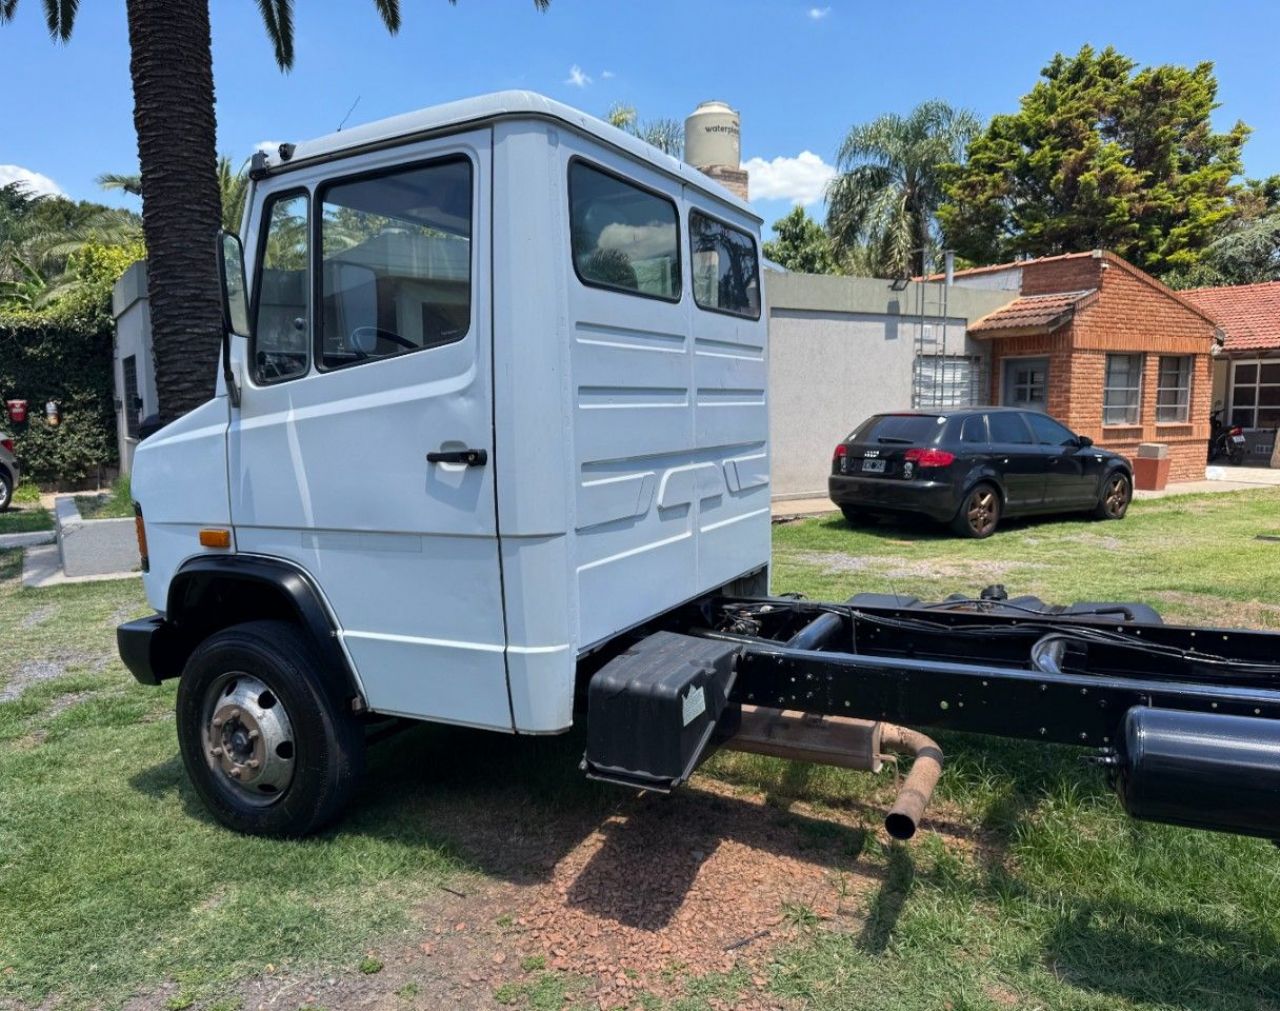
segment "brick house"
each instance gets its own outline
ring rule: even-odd
[[[1222,352],[1214,363],[1213,404],[1224,406],[1224,419],[1245,429],[1252,462],[1266,464],[1271,460],[1280,423],[1280,281],[1255,284],[1197,289],[1184,292],[1185,297],[1218,322],[1225,336]]]
[[[1114,254],[1098,250],[954,272],[955,285],[1017,292],[1011,302],[969,325],[969,336],[988,344],[992,403],[1039,407],[1097,444],[1133,457],[1142,442],[1160,442],[1169,446],[1170,481],[1204,478],[1212,394],[1212,353],[1221,336],[1213,318],[1195,304]]]

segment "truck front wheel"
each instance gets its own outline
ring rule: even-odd
[[[363,731],[353,715],[325,684],[318,672],[323,661],[297,626],[282,621],[256,621],[230,627],[209,637],[193,652],[183,671],[177,695],[177,723],[180,748],[186,771],[206,807],[222,824],[243,833],[276,836],[303,836],[335,819],[347,802],[363,770]]]

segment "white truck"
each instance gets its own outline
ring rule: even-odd
[[[1280,784],[1280,694],[1256,683],[1259,656],[1276,656],[1274,637],[1241,633],[1221,661],[1238,681],[1192,690],[1167,651],[1194,645],[1195,630],[1172,629],[1138,604],[1049,608],[1032,598],[947,601],[943,613],[913,600],[865,593],[839,605],[767,597],[770,551],[768,380],[757,215],[708,177],[615,128],[539,95],[511,92],[437,106],[256,157],[241,235],[219,238],[226,335],[215,398],[141,442],[132,473],[146,592],[156,615],[120,626],[117,643],[128,668],[145,684],[179,676],[176,723],[185,768],[213,815],[238,831],[297,836],[335,818],[359,781],[367,725],[382,718],[410,718],[520,734],[560,734],[585,715],[587,774],[631,786],[665,791],[683,782],[716,744],[876,770],[883,749],[917,756],[887,828],[901,838],[913,833],[941,766],[936,744],[883,718],[1094,747],[1119,770],[1124,801],[1141,816],[1182,821],[1193,798],[1231,787],[1246,813],[1207,826],[1280,836],[1280,812],[1243,796]],[[1152,754],[1174,751],[1194,719],[1223,748],[1176,773],[1152,773]],[[1255,745],[1246,757],[1233,745],[1242,733]]]

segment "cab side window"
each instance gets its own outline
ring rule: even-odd
[[[694,299],[699,308],[756,319],[760,316],[760,299],[758,261],[755,241],[749,234],[713,219],[695,210],[689,217]]]
[[[270,198],[263,217],[267,224],[260,253],[256,288],[253,365],[255,380],[261,384],[291,379],[307,373],[310,362],[308,331],[309,301],[309,249],[308,194],[292,193]]]
[[[681,291],[677,209],[673,201],[577,160],[569,168],[570,225],[573,266],[581,282],[590,286],[607,288],[670,301],[680,301]]]
[[[320,228],[322,253],[319,355],[320,369],[329,370],[438,347],[460,340],[469,332],[471,316],[472,165],[468,159],[458,157],[333,183],[320,190]]]

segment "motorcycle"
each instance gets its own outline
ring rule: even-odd
[[[1226,426],[1221,417],[1223,408],[1218,408],[1211,413],[1211,432],[1208,459],[1210,463],[1224,456],[1228,459],[1229,463],[1235,466],[1243,464],[1246,453],[1246,441],[1242,426]]]

